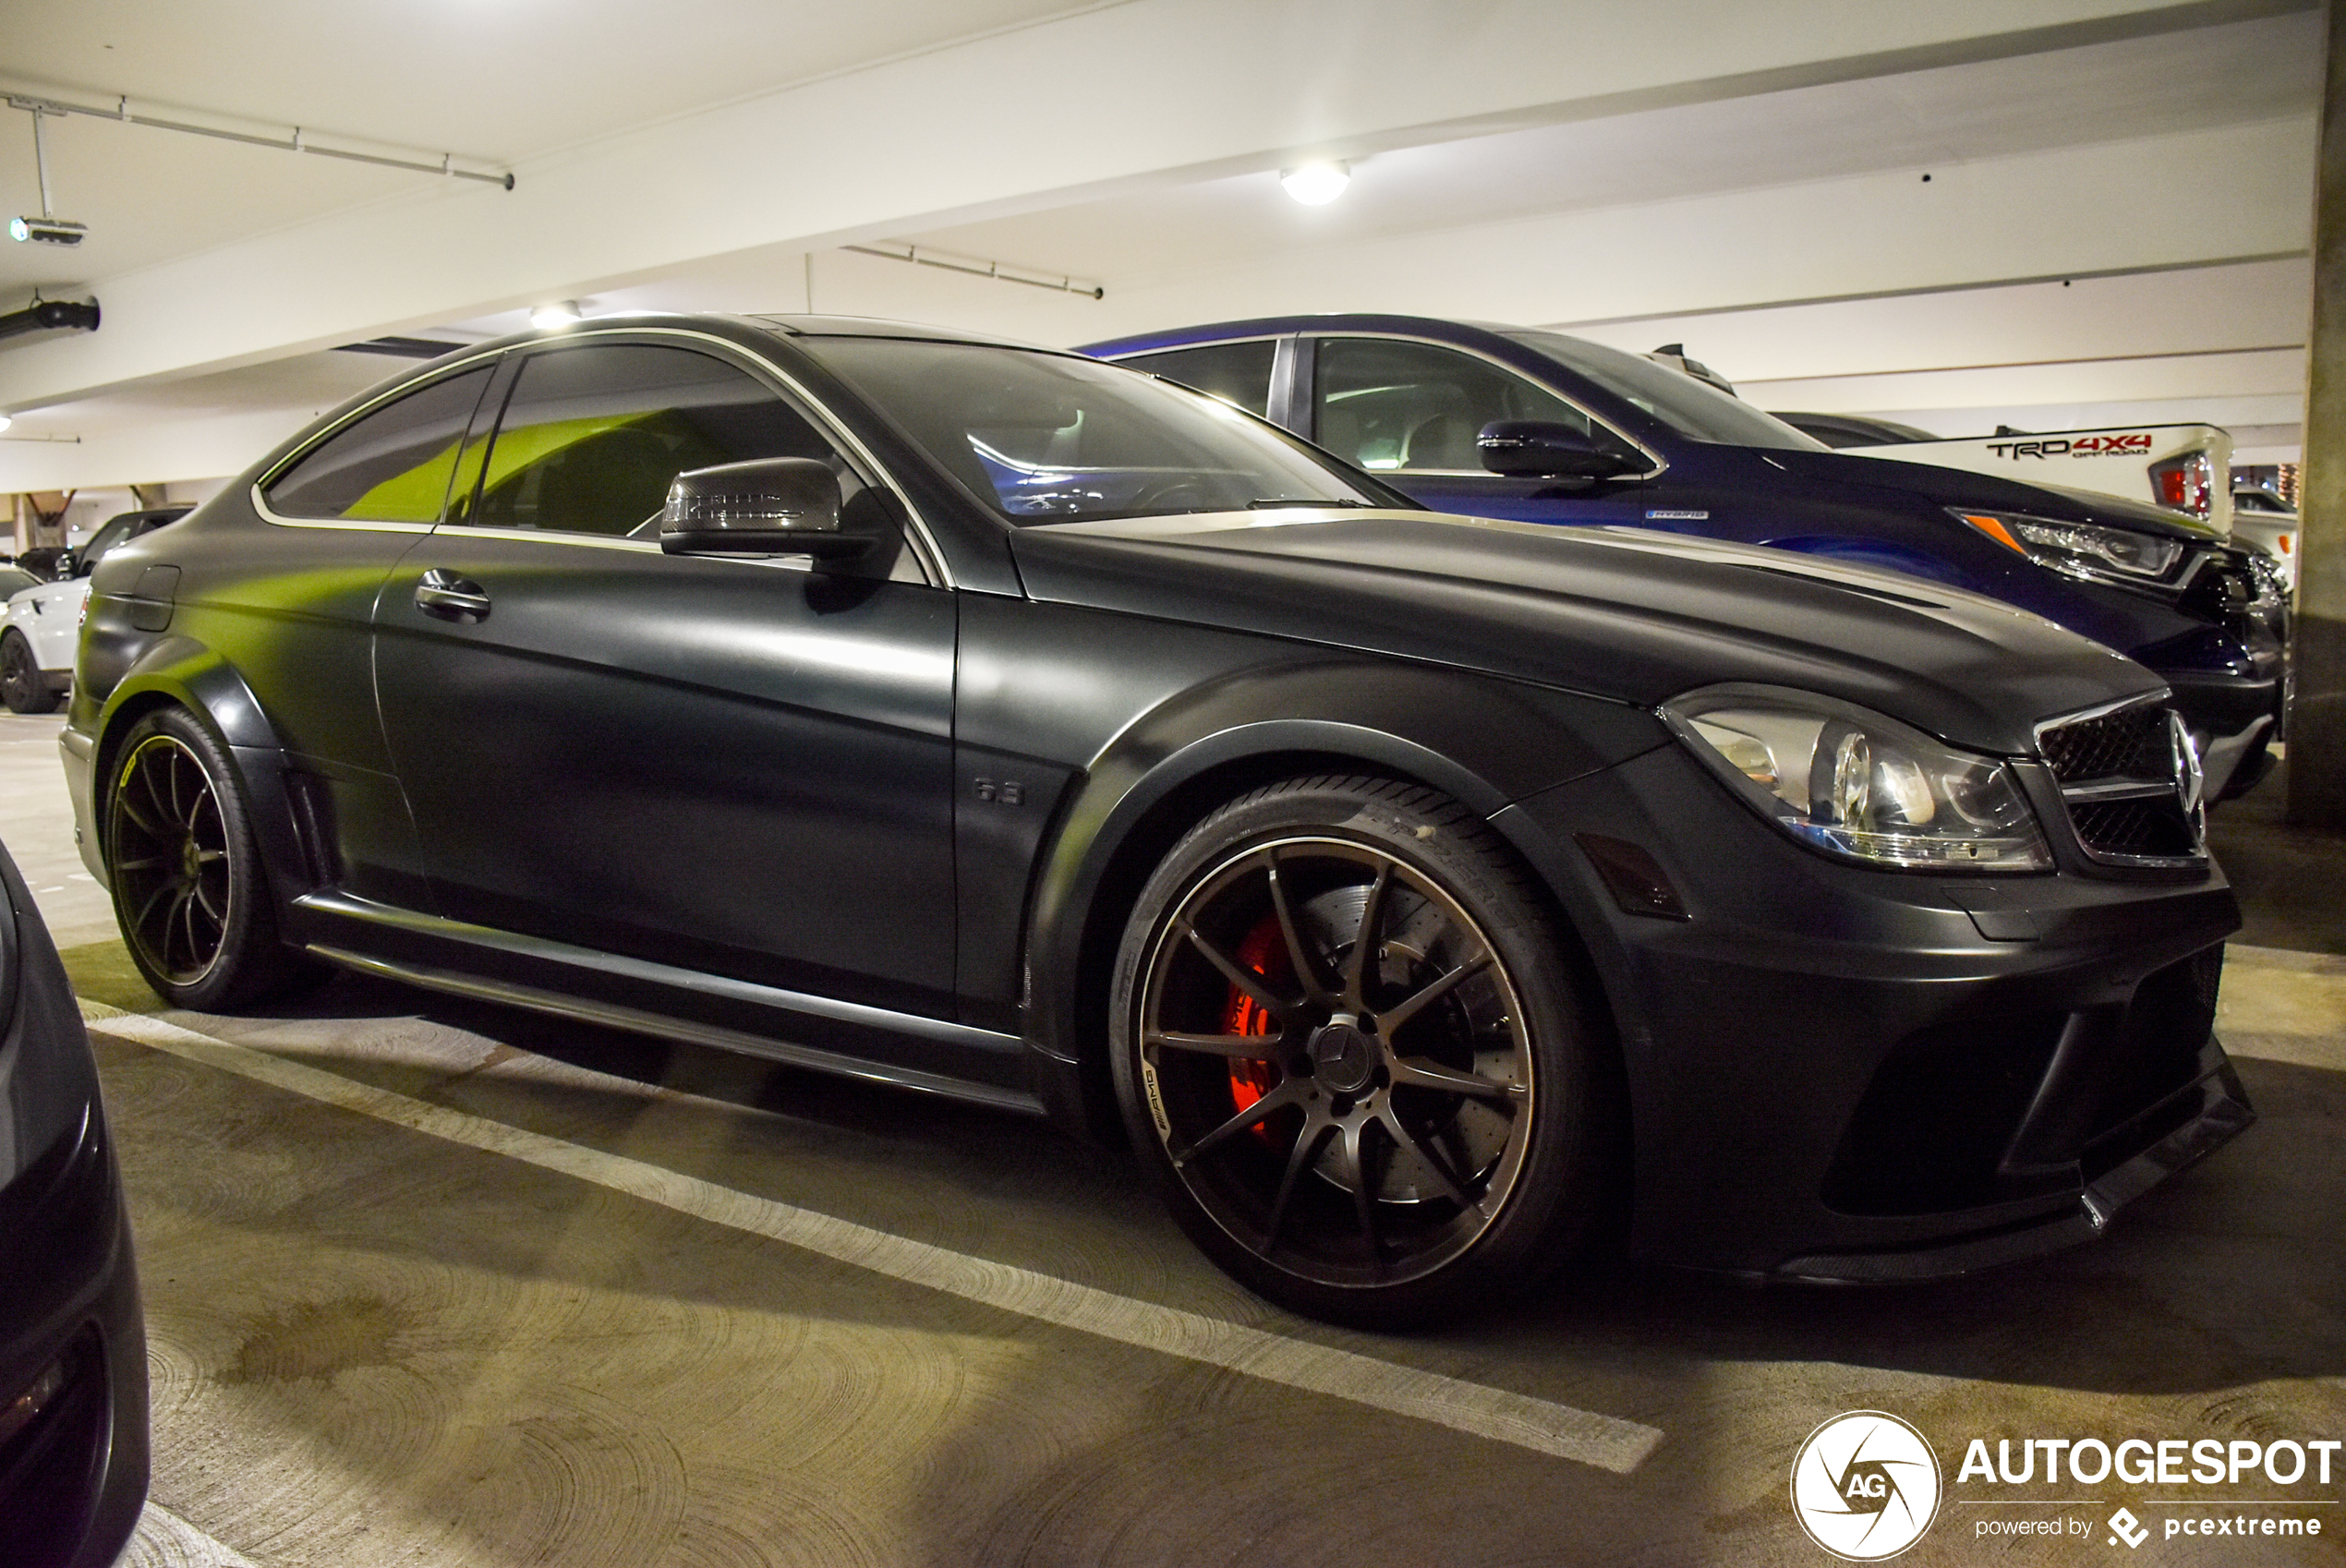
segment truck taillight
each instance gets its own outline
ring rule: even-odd
[[[2209,515],[2213,494],[2213,464],[2205,452],[2193,452],[2152,464],[2149,469],[2154,497],[2159,504],[2205,519]]]

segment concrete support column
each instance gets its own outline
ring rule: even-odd
[[[2309,341],[2309,379],[2301,496],[2301,555],[2295,643],[2295,694],[2289,719],[2289,820],[2299,825],[2346,832],[2346,0],[2329,0],[2327,84],[2316,191],[2313,315]]]

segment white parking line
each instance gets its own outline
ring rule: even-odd
[[[115,1562],[115,1568],[260,1568],[257,1563],[151,1500],[146,1503],[132,1538]]]
[[[934,1246],[726,1188],[665,1168],[426,1103],[150,1018],[84,1000],[81,1010],[91,1029],[383,1121],[604,1187],[703,1220],[779,1241],[887,1276],[1126,1345],[1227,1369],[1271,1382],[1332,1396],[1618,1473],[1632,1472],[1664,1437],[1659,1429],[1118,1295],[1042,1273]]]

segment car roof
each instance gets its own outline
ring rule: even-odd
[[[1103,357],[1176,347],[1196,343],[1299,332],[1357,332],[1404,334],[1471,344],[1529,329],[1498,322],[1370,312],[1302,314],[1247,319],[1162,330],[1085,344],[1080,352]]]

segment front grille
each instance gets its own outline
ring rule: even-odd
[[[2139,799],[2073,802],[2068,809],[2079,838],[2088,848],[2102,854],[2134,859],[2187,859],[2199,852],[2195,838],[2176,800]]]
[[[2063,786],[2120,777],[2171,782],[2173,766],[2165,707],[2146,704],[2047,730],[2040,740],[2047,761]]]
[[[2179,724],[2161,702],[2154,699],[2039,729],[2039,749],[2058,783],[2072,826],[2083,850],[2093,859],[2120,865],[2173,866],[2196,864],[2206,854],[2196,762],[2185,763],[2179,754]]]

